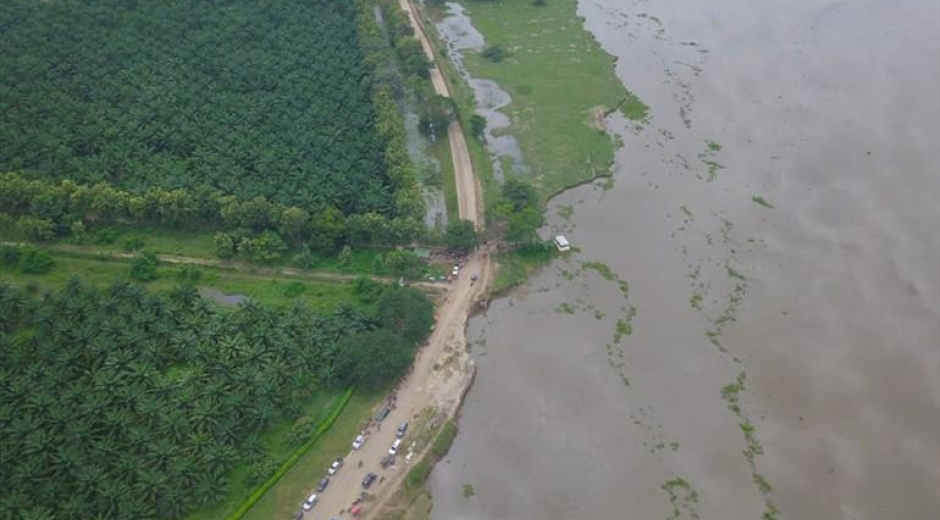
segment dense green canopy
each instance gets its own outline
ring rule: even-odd
[[[15,171],[38,178],[71,179],[84,185],[104,181],[138,193],[153,187],[168,189],[206,186],[245,198],[263,196],[272,201],[320,211],[333,204],[345,213],[392,212],[395,187],[386,170],[384,139],[377,134],[370,68],[363,63],[356,27],[356,7],[351,0],[159,0],[145,1],[123,0],[5,0],[0,7],[0,172]]]
[[[232,311],[219,311],[184,287],[164,297],[123,282],[103,291],[74,279],[62,291],[35,298],[22,290],[0,284],[0,490],[0,518],[100,518],[173,519],[200,505],[210,505],[224,498],[229,471],[236,462],[267,462],[259,435],[275,424],[297,418],[304,403],[320,388],[335,386],[345,380],[380,385],[400,375],[411,359],[414,346],[401,336],[410,327],[382,328],[383,319],[348,307],[324,316],[300,307],[284,311],[249,302]],[[415,290],[397,289],[381,299],[393,307],[426,309],[427,301]],[[381,340],[364,349],[347,337]],[[423,341],[425,333],[409,340]]]

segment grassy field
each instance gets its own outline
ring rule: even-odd
[[[516,122],[509,130],[518,140],[526,160],[535,174],[535,182],[544,197],[596,176],[606,174],[613,157],[614,144],[608,134],[598,128],[595,114],[627,100],[620,108],[631,119],[644,120],[646,107],[628,92],[613,73],[614,59],[603,51],[590,33],[584,30],[576,13],[576,0],[552,0],[537,8],[527,1],[501,2],[465,2],[474,25],[485,37],[488,46],[501,46],[508,54],[503,61],[494,63],[477,54],[466,55],[466,65],[473,76],[494,80],[513,97],[513,102],[503,110]]]
[[[232,271],[208,267],[199,267],[200,277],[193,283],[197,286],[216,289],[226,294],[240,294],[267,304],[289,306],[298,301],[320,311],[328,311],[343,303],[358,304],[352,285],[344,282],[294,280],[280,276],[276,277],[254,274],[249,271]],[[112,259],[104,257],[83,257],[66,253],[50,251],[55,264],[51,271],[45,274],[25,274],[8,270],[0,270],[0,280],[31,287],[41,290],[61,287],[71,276],[79,276],[98,286],[108,287],[117,279],[128,278],[130,261]],[[157,279],[143,284],[150,290],[167,291],[178,285],[183,267],[159,265]],[[301,283],[303,288],[295,286],[288,290],[289,285]]]

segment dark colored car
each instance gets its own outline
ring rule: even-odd
[[[383,469],[388,467],[395,463],[395,456],[393,455],[385,455],[381,460],[381,466]]]
[[[302,520],[304,516],[304,512],[303,510],[299,510],[294,513],[293,518],[295,520]]]
[[[377,475],[373,473],[368,473],[362,482],[362,487],[366,489],[368,489],[373,483],[377,478]]]
[[[391,410],[390,408],[386,406],[381,409],[377,414],[375,418],[376,420],[380,422],[384,420],[389,414]]]
[[[330,482],[329,478],[324,477],[318,482],[317,489],[318,492],[323,492],[328,486]]]

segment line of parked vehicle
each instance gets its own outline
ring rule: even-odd
[[[302,503],[302,507],[294,515],[294,520],[301,520],[304,516],[305,512],[309,511],[320,501],[320,496],[329,486],[331,477],[337,474],[344,464],[344,459],[340,457],[334,460],[327,469],[326,476],[319,480],[315,491]],[[386,456],[380,461],[380,465],[384,469],[394,464],[395,457],[398,453],[408,429],[409,423],[404,421],[398,428],[396,432],[396,438],[390,447]],[[352,449],[357,452],[368,440],[371,432],[363,431],[352,441]],[[361,483],[362,489],[369,489],[379,477],[376,473],[368,472]],[[379,411],[375,418],[378,424],[382,422],[392,410],[387,405]],[[361,510],[362,496],[350,506],[349,512],[356,516]],[[363,462],[359,461],[360,468]]]

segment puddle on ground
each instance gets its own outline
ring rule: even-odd
[[[215,288],[209,287],[199,287],[198,292],[202,298],[208,299],[225,306],[236,306],[249,300],[249,298],[240,294],[227,294]]]
[[[486,140],[486,147],[490,154],[493,162],[494,176],[499,182],[503,181],[505,173],[504,166],[508,165],[511,174],[527,174],[529,170],[524,161],[522,152],[515,137],[504,132],[511,126],[510,118],[499,110],[512,102],[511,96],[492,80],[472,77],[464,65],[463,52],[468,51],[478,52],[484,49],[485,43],[483,36],[474,28],[470,19],[462,5],[455,3],[447,3],[448,15],[436,25],[439,33],[446,43],[449,59],[474,92],[476,103],[476,113],[486,118],[487,124],[485,132]]]

